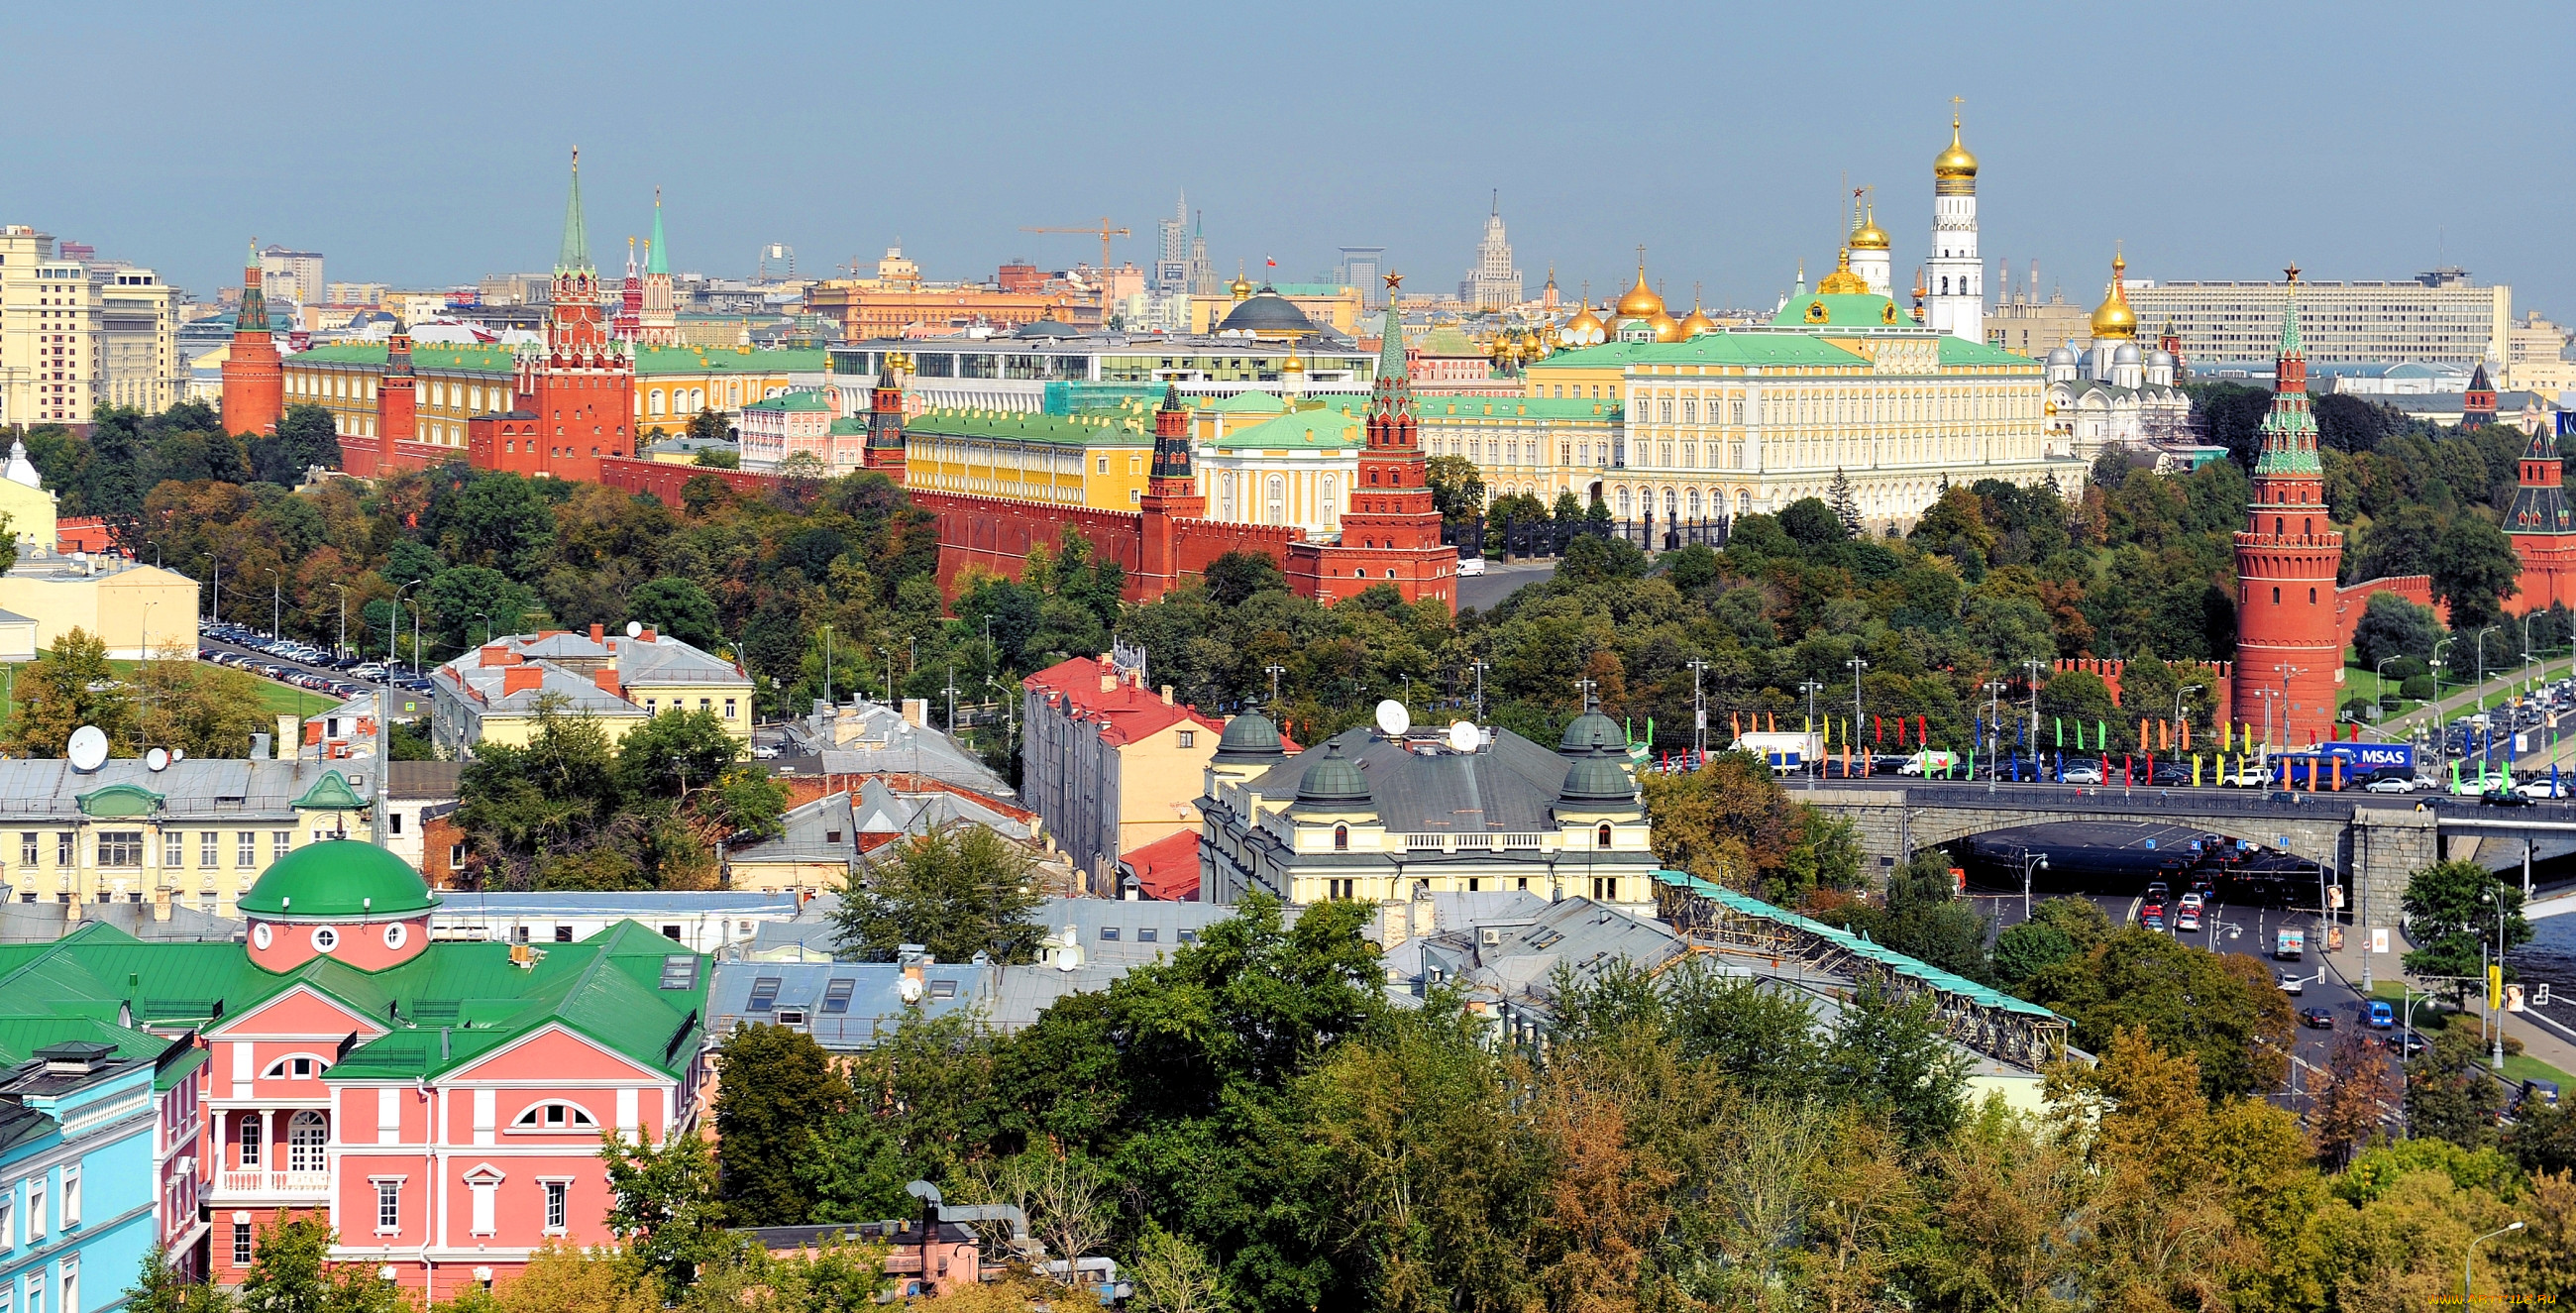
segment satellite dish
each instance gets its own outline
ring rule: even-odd
[[[170,760],[175,763],[186,760],[184,749],[174,748],[171,751]]]
[[[625,635],[630,638],[635,638],[640,636],[643,630],[641,622],[630,620],[625,627]]]
[[[924,988],[922,981],[917,978],[907,976],[900,979],[898,986],[899,998],[906,1004],[918,1003],[923,996]]]
[[[1390,738],[1401,738],[1411,726],[1409,711],[1404,704],[1392,699],[1386,699],[1377,704],[1375,712],[1375,723],[1384,735]]]
[[[101,767],[108,757],[109,746],[105,733],[93,726],[82,726],[74,731],[67,743],[67,755],[76,771],[85,773],[95,771]]]
[[[146,753],[145,760],[148,770],[158,772],[167,768],[171,760],[169,751],[160,747],[153,747]]]
[[[1461,720],[1452,723],[1448,730],[1447,741],[1452,750],[1461,753],[1473,753],[1481,744],[1481,735],[1477,726],[1471,721]]]

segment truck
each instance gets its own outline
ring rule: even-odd
[[[1792,732],[1750,732],[1740,735],[1732,746],[1734,751],[1748,753],[1765,759],[1777,776],[1803,773],[1809,762],[1821,759],[1823,752],[1822,735],[1817,733]]]
[[[1927,749],[1908,755],[1897,768],[1897,774],[1909,776],[1938,776],[1954,771],[1962,759],[1952,751]]]
[[[2273,955],[2276,960],[2298,961],[2304,959],[2305,933],[2303,929],[2283,928],[2277,931]]]

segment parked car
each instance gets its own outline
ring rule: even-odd
[[[2067,784],[2099,786],[2105,782],[2099,768],[2089,765],[2066,767],[2063,773],[2063,782]]]
[[[1484,575],[1486,568],[1486,562],[1482,555],[1463,557],[1459,560],[1457,572],[1459,577],[1478,577]]]
[[[2300,1010],[2299,1015],[2301,1023],[2308,1028],[2324,1030],[2334,1030],[2335,1021],[2333,1011],[2323,1007],[2310,1007]]]
[[[2526,807],[2534,804],[2535,798],[2509,787],[2495,787],[2479,794],[2477,799],[2481,805],[2503,807]]]
[[[2377,794],[2411,794],[2418,786],[2414,780],[2403,777],[2390,776],[2373,780],[2364,786],[2366,791]]]
[[[2285,972],[2277,974],[2278,986],[2282,992],[2292,995],[2303,995],[2305,982],[2304,977]]]
[[[2396,1022],[2393,1006],[2387,1001],[2373,999],[2366,1004],[2366,1014],[2367,1024],[2374,1029],[2386,1030],[2395,1028]]]

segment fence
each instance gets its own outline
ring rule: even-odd
[[[1503,524],[1499,544],[1505,555],[1515,558],[1560,557],[1573,539],[1580,536],[1622,540],[1649,552],[1668,551],[1692,544],[1723,548],[1728,540],[1728,520],[1724,517],[1659,521],[1651,516],[1636,520],[1599,520],[1509,519]],[[1456,547],[1462,557],[1484,554],[1495,538],[1485,521],[1443,524],[1442,543]]]

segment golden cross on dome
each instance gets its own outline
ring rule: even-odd
[[[1964,103],[1962,97],[1954,95],[1952,99],[1954,110],[1954,126],[1958,123],[1960,112],[1960,108]]]
[[[1390,272],[1382,276],[1388,290],[1398,290],[1404,275],[1397,272]]]

